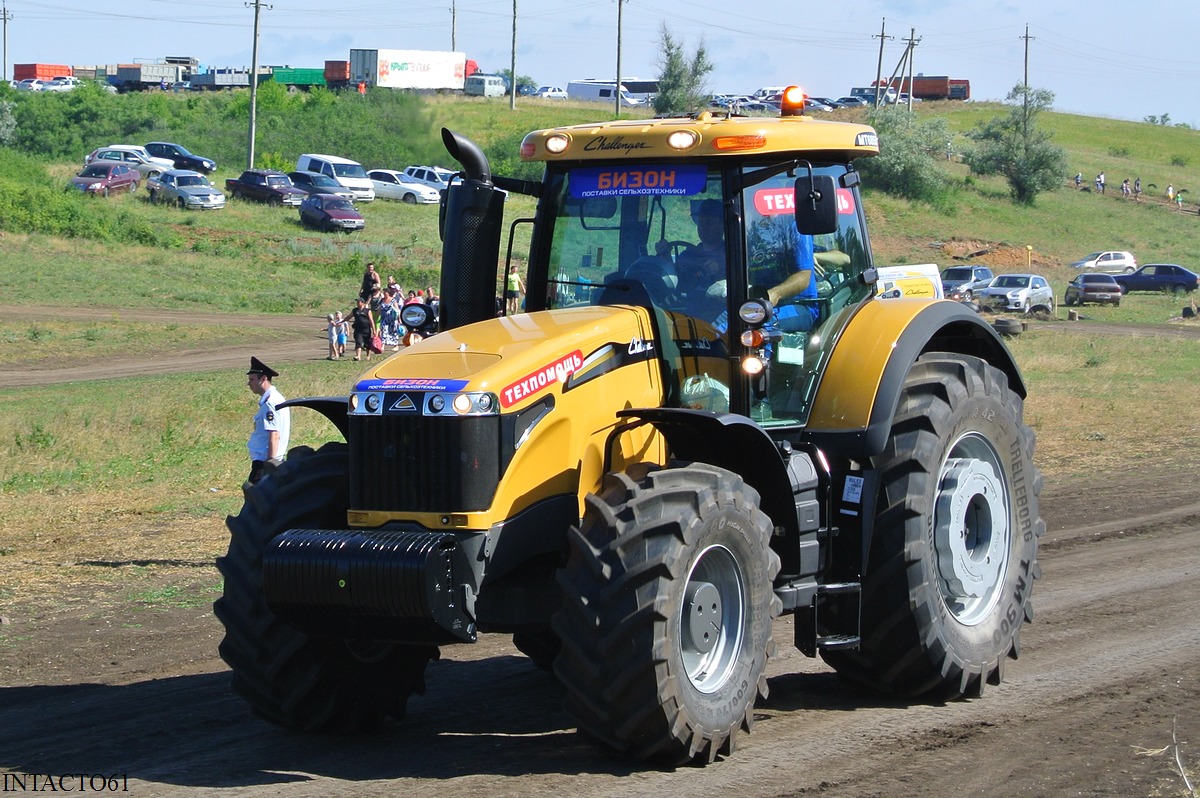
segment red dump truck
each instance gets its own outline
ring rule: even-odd
[[[57,76],[73,76],[72,66],[53,64],[33,63],[31,64],[13,64],[13,80],[18,81],[28,79],[37,79],[48,81]]]
[[[912,80],[911,92],[908,78],[896,78],[891,81],[890,85],[902,94],[910,94],[914,99],[929,100],[970,100],[970,85],[968,79],[957,79],[946,76],[933,76],[917,75]]]

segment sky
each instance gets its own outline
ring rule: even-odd
[[[510,68],[516,17],[516,72],[543,85],[563,86],[575,78],[614,78],[619,50],[622,76],[652,79],[659,74],[663,25],[690,55],[702,44],[714,66],[707,89],[723,93],[750,93],[762,86],[803,85],[810,95],[836,98],[875,78],[883,32],[882,74],[892,75],[913,37],[913,72],[969,79],[974,100],[1001,100],[1025,77],[1027,45],[1029,85],[1054,92],[1056,111],[1139,121],[1151,115],[1200,129],[1200,58],[1196,55],[1200,8],[1195,3],[1154,0],[1134,6],[1114,1],[1012,0],[1001,1],[901,0],[897,2],[819,3],[776,0],[670,2],[666,0],[386,0],[274,0],[260,9],[259,64],[322,68],[325,60],[347,60],[350,48],[459,50],[491,72]],[[249,67],[253,40],[253,3],[240,0],[126,0],[116,3],[75,0],[0,0],[7,11],[4,54],[8,77],[15,63],[114,64],[182,55],[214,67]]]

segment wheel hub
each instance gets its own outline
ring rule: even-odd
[[[1005,501],[1003,484],[992,465],[984,460],[969,458],[956,458],[947,461],[939,487],[934,523],[934,541],[939,572],[943,583],[950,596],[957,599],[983,599],[999,582],[1005,563],[1004,550],[1009,520]]]
[[[685,601],[685,638],[684,645],[701,654],[706,654],[714,648],[720,636],[723,619],[723,611],[720,593],[713,584],[706,582],[693,582],[688,585]]]

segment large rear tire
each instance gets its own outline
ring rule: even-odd
[[[266,604],[262,582],[262,554],[269,540],[290,528],[343,528],[348,504],[348,450],[345,444],[331,442],[315,452],[307,447],[294,448],[280,468],[253,486],[244,485],[245,503],[240,513],[226,520],[232,536],[228,553],[216,561],[224,580],[224,595],[214,604],[214,612],[226,629],[218,651],[233,672],[233,689],[248,701],[255,713],[279,725],[307,731],[348,732],[377,727],[387,716],[403,718],[408,695],[425,692],[423,676],[428,661],[439,656],[436,646],[407,647],[373,641],[343,641],[304,634],[278,619]]]
[[[566,705],[583,733],[636,759],[654,758],[672,764],[709,761],[732,752],[739,727],[749,732],[757,695],[766,696],[765,662],[774,652],[772,622],[782,608],[771,587],[781,563],[769,545],[772,523],[759,508],[759,495],[733,473],[706,464],[684,464],[661,470],[638,469],[606,477],[602,494],[588,496],[582,528],[570,531],[570,558],[558,576],[564,603],[552,624],[563,645],[553,669],[567,690]]]
[[[899,695],[947,698],[981,695],[985,683],[999,684],[1006,657],[1017,658],[1021,623],[1032,619],[1031,591],[1039,572],[1036,542],[1045,529],[1037,507],[1043,481],[1033,463],[1034,433],[1022,420],[1023,404],[1001,371],[975,357],[934,353],[918,359],[904,383],[886,450],[871,463],[880,473],[877,513],[862,597],[862,644],[859,651],[826,651],[821,656],[847,679]]]

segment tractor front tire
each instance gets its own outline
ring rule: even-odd
[[[739,728],[750,731],[756,698],[767,693],[765,666],[774,649],[771,624],[782,608],[771,587],[781,563],[769,544],[773,524],[759,508],[759,494],[731,472],[699,463],[654,470],[646,466],[606,477],[601,495],[588,495],[582,528],[571,530],[569,559],[557,576],[564,603],[552,622],[563,645],[553,669],[567,691],[565,705],[583,733],[638,760],[653,759],[669,764],[704,763],[732,753]]]
[[[348,447],[342,443],[328,443],[316,452],[306,446],[293,449],[284,464],[254,485],[244,485],[245,504],[239,514],[226,519],[232,536],[228,553],[216,561],[224,580],[224,595],[214,603],[214,612],[226,629],[218,652],[233,671],[233,687],[259,716],[285,727],[307,731],[346,733],[377,727],[388,717],[403,718],[408,695],[424,692],[424,672],[429,659],[439,656],[436,646],[402,646],[372,641],[346,641],[305,634],[275,617],[263,595],[262,557],[269,540],[291,528],[343,528],[348,506]]]
[[[975,357],[935,353],[917,359],[904,383],[886,449],[871,462],[880,475],[875,524],[863,586],[861,610],[862,643],[859,651],[824,651],[821,656],[847,680],[891,694],[948,698],[981,695],[985,684],[1000,684],[1005,658],[1018,656],[1020,627],[1032,618],[1031,591],[1041,571],[1037,561],[1037,540],[1045,529],[1037,504],[1043,481],[1033,463],[1034,433],[1022,422],[1023,404],[1000,370]]]

